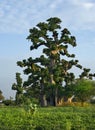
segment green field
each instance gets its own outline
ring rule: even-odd
[[[25,111],[23,108],[13,107],[0,107],[0,130],[95,130],[95,107],[93,106],[91,107],[56,107],[42,108],[38,108],[38,110],[33,115],[26,112]]]

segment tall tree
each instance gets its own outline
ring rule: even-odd
[[[23,100],[23,89],[24,91],[23,87],[22,78],[20,76],[21,74],[20,73],[16,73],[16,83],[13,83],[12,88],[14,90],[16,90],[16,104],[18,105],[22,104]]]
[[[19,61],[17,63],[18,66],[26,68],[24,70],[25,75],[26,74],[29,75],[28,78],[29,79],[25,82],[26,86],[30,86],[34,92],[36,90],[38,91],[41,104],[41,106],[43,106],[47,105],[47,101],[48,101],[50,105],[55,105],[56,107],[60,93],[64,92],[64,89],[74,81],[75,77],[74,73],[71,73],[69,70],[74,66],[78,67],[78,68],[82,69],[82,67],[79,63],[78,65],[78,60],[75,59],[75,55],[73,54],[69,54],[68,49],[69,46],[75,47],[76,45],[76,39],[75,37],[71,35],[70,31],[66,28],[65,27],[62,31],[60,26],[61,20],[58,18],[56,17],[48,19],[46,22],[41,22],[35,27],[29,30],[30,33],[27,39],[31,41],[31,43],[30,50],[32,51],[42,46],[43,48],[43,54],[33,59],[32,57],[28,58],[27,60]],[[65,87],[63,87],[63,82],[65,83]]]

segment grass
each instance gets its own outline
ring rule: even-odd
[[[32,114],[25,112],[23,108],[13,107],[1,107],[0,110],[0,130],[95,130],[95,106],[85,107],[74,107],[76,106],[71,107],[67,106],[69,107],[54,107],[42,108],[38,108],[37,112],[34,114]]]

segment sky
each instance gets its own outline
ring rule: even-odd
[[[15,81],[15,73],[17,72],[21,72],[23,77],[24,77],[23,73],[22,73],[23,69],[17,66],[16,62],[21,60],[26,59],[31,56],[35,57],[39,55],[39,51],[32,52],[30,51],[30,47],[31,43],[28,41],[26,39],[29,34],[29,29],[34,27],[35,26],[40,22],[45,22],[48,18],[52,17],[56,17],[60,18],[62,22],[61,25],[62,28],[68,28],[72,35],[76,37],[77,43],[77,47],[73,48],[70,49],[71,52],[76,54],[76,59],[78,59],[80,64],[82,64],[84,67],[91,68],[91,72],[94,73],[95,71],[95,18],[95,0],[43,0],[0,0],[0,89],[7,100],[11,97],[15,97],[15,91],[11,90],[11,88],[12,84],[17,81]],[[75,72],[78,73],[78,71]]]

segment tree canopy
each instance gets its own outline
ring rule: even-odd
[[[67,28],[61,29],[61,21],[59,18],[55,17],[51,18],[50,18],[45,22],[41,22],[36,25],[36,26],[29,30],[29,36],[26,38],[31,41],[31,43],[30,50],[33,51],[41,47],[43,47],[43,51],[42,54],[34,58],[32,56],[27,59],[22,60],[17,62],[17,65],[24,68],[24,74],[28,75],[28,77],[27,81],[24,82],[24,86],[29,88],[33,93],[31,94],[37,95],[40,102],[41,106],[46,106],[47,104],[56,106],[59,100],[64,96],[65,90],[67,90],[68,86],[70,86],[75,80],[75,76],[74,72],[70,72],[71,68],[74,66],[82,70],[84,70],[83,71],[80,76],[80,78],[85,78],[83,77],[91,78],[95,75],[89,73],[90,71],[90,69],[83,68],[82,65],[80,65],[78,60],[75,58],[75,54],[70,54],[68,50],[69,46],[76,47],[77,43],[76,42],[76,38],[73,36],[72,36],[70,32]]]

